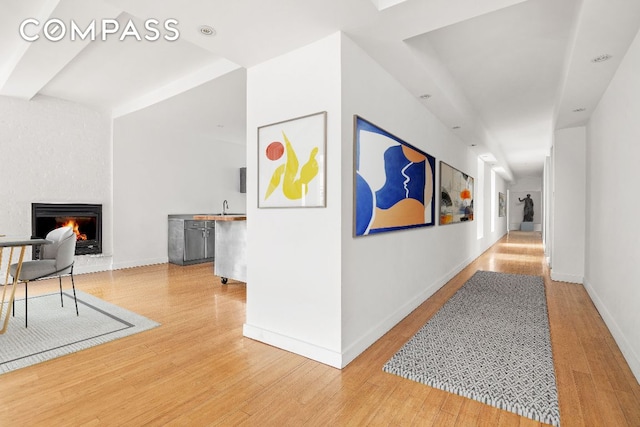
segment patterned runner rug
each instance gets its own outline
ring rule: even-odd
[[[24,312],[24,300],[16,300],[16,316],[10,319],[7,331],[0,336],[0,374],[58,357],[159,326],[159,323],[85,293],[77,291],[79,316],[76,315],[73,295],[70,291],[63,293],[65,307],[61,307],[59,292],[44,295],[28,297],[28,314],[29,326],[25,329]],[[3,319],[8,305],[4,304]]]
[[[551,347],[543,277],[478,271],[456,293],[383,367],[384,371],[449,392],[470,398],[531,419],[556,426],[560,425],[556,383]]]

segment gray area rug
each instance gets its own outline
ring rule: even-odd
[[[76,315],[73,294],[69,292],[63,292],[64,307],[61,306],[59,293],[28,297],[28,312],[29,326],[25,329],[24,314],[24,300],[16,300],[16,316],[10,319],[7,331],[0,336],[0,374],[28,366],[156,327],[160,324],[137,314],[77,290],[79,316]],[[3,312],[3,319],[6,314],[6,303]]]
[[[383,367],[384,371],[449,392],[470,398],[531,419],[556,426],[560,425],[556,382],[551,348],[548,317],[543,277],[478,271],[456,293]]]

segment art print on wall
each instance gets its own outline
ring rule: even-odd
[[[431,226],[435,224],[435,204],[434,200],[435,184],[435,158],[358,116],[354,116],[354,236],[361,236],[417,227]]]
[[[440,161],[440,225],[472,221],[473,215],[474,179],[470,176],[447,164],[447,163]]]
[[[326,207],[326,111],[264,126],[258,128],[258,208],[295,207]]]
[[[498,211],[499,217],[505,217],[506,215],[506,197],[504,193],[500,192],[499,191],[498,204]]]

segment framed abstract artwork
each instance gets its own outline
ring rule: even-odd
[[[263,126],[258,128],[258,208],[326,207],[326,130],[327,112],[321,112]]]
[[[434,187],[435,183],[435,158],[375,125],[356,115],[354,122],[354,236],[360,236],[411,228],[435,225]]]
[[[472,221],[474,217],[473,213],[474,195],[474,179],[470,176],[447,164],[447,163],[440,161],[440,225]]]
[[[498,216],[501,217],[505,217],[506,215],[506,197],[504,193],[500,192],[497,194],[499,195],[498,200]]]

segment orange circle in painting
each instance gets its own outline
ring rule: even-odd
[[[276,160],[280,159],[284,153],[284,147],[282,143],[277,141],[273,141],[275,142],[270,143],[266,149],[266,155],[268,159],[273,161]]]
[[[465,189],[461,191],[460,195],[461,199],[465,200],[471,198],[471,193],[469,189]]]
[[[425,160],[425,156],[422,154],[406,146],[402,146],[403,153],[408,160],[414,163],[419,163]]]

